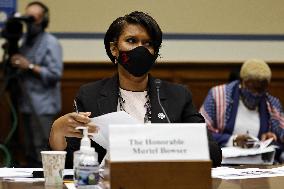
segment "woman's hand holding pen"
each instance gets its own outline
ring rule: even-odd
[[[233,145],[236,146],[243,148],[250,148],[255,147],[255,143],[259,142],[258,139],[256,139],[248,134],[245,134],[241,135],[237,135],[237,136],[233,141]],[[277,141],[277,137],[274,133],[270,132],[268,132],[261,135],[261,141],[268,140],[266,139],[273,138],[274,141]]]
[[[52,127],[52,132],[56,133],[57,136],[66,137],[75,137],[80,138],[83,136],[82,135],[81,131],[76,129],[76,127],[80,126],[84,126],[88,127],[88,131],[89,133],[93,133],[96,132],[96,128],[97,129],[95,125],[91,123],[91,119],[88,117],[92,114],[89,112],[81,112],[79,113],[73,112],[71,113],[65,114],[65,115],[61,117],[56,120],[55,121]]]
[[[252,148],[254,144],[253,143],[254,140],[247,134],[243,134],[241,135],[237,135],[235,139],[233,141],[233,146],[237,146],[243,148]]]
[[[79,126],[83,127],[82,126],[88,127],[88,131],[89,133],[93,133],[97,131],[97,127],[92,123],[90,118],[88,117],[92,114],[89,112],[81,112],[79,113],[73,112],[64,115],[55,120],[52,126],[49,139],[49,143],[52,150],[65,150],[67,146],[66,137],[75,137],[80,138],[83,136],[81,131],[77,129],[75,128]]]

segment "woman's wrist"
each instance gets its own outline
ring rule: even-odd
[[[233,138],[232,142],[233,140],[233,146],[237,146],[237,140],[236,140],[238,136],[239,135],[234,135]]]
[[[51,129],[50,136],[49,140],[50,146],[53,150],[64,150],[66,148],[67,144],[65,137],[60,131],[57,127],[60,125],[56,125],[56,121],[55,121]]]

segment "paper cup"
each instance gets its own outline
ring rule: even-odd
[[[62,185],[63,183],[63,172],[65,165],[66,151],[41,151],[42,160],[44,175],[45,181],[45,185],[50,186]]]

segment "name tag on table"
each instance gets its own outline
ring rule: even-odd
[[[183,123],[181,124],[145,124],[129,125],[125,124],[123,125],[110,125],[109,128],[110,159],[112,162],[135,161],[150,161],[173,160],[195,160],[208,161],[209,159],[208,141],[207,134],[206,125],[202,123]]]

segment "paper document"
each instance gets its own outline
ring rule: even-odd
[[[33,177],[33,171],[42,171],[42,168],[0,168],[0,178],[9,177]]]
[[[77,189],[74,183],[64,183],[67,189]]]
[[[236,157],[243,156],[255,155],[264,153],[271,152],[275,150],[274,146],[268,146],[270,147],[262,148],[252,148],[246,149],[238,147],[223,147],[222,150],[222,154],[224,158]]]
[[[77,189],[77,188],[74,183],[64,183],[67,189]],[[98,185],[94,186],[90,187],[91,188],[98,189],[102,189],[106,188],[103,186]]]
[[[264,141],[260,141],[259,144],[260,145],[259,148],[262,149],[263,149],[269,146],[273,140],[273,138],[270,138]]]
[[[222,164],[264,164],[269,165],[273,164],[275,154],[275,150],[276,146],[270,146],[268,145],[272,142],[272,138],[265,141],[255,141],[254,147],[252,148],[229,147],[223,147],[222,150],[222,156],[223,156],[222,160]]]
[[[268,139],[264,141],[259,141],[256,137],[257,142],[256,140],[257,145],[258,143],[257,147],[251,148],[230,147],[223,147],[222,149],[222,153],[223,157],[227,158],[232,157],[244,156],[260,154],[268,152],[274,151],[275,147],[273,146],[269,146],[273,140],[273,138]]]
[[[30,178],[29,176],[29,178],[13,177],[5,177],[4,180],[7,180],[15,182],[23,182],[28,183],[39,182],[43,182],[46,180],[43,178]]]
[[[284,176],[284,166],[275,168],[267,169],[251,168],[243,169],[238,169],[226,167],[222,167],[212,168],[211,174],[212,176],[212,178],[231,179],[239,179],[258,178],[269,177]]]
[[[108,149],[109,144],[108,139],[109,135],[108,128],[109,125],[118,124],[141,124],[138,120],[134,118],[127,113],[123,111],[118,111],[120,112],[114,112],[110,113],[100,116],[92,118],[92,122],[99,128],[99,131],[96,133],[94,133],[92,139],[97,143],[103,147],[103,148]]]

